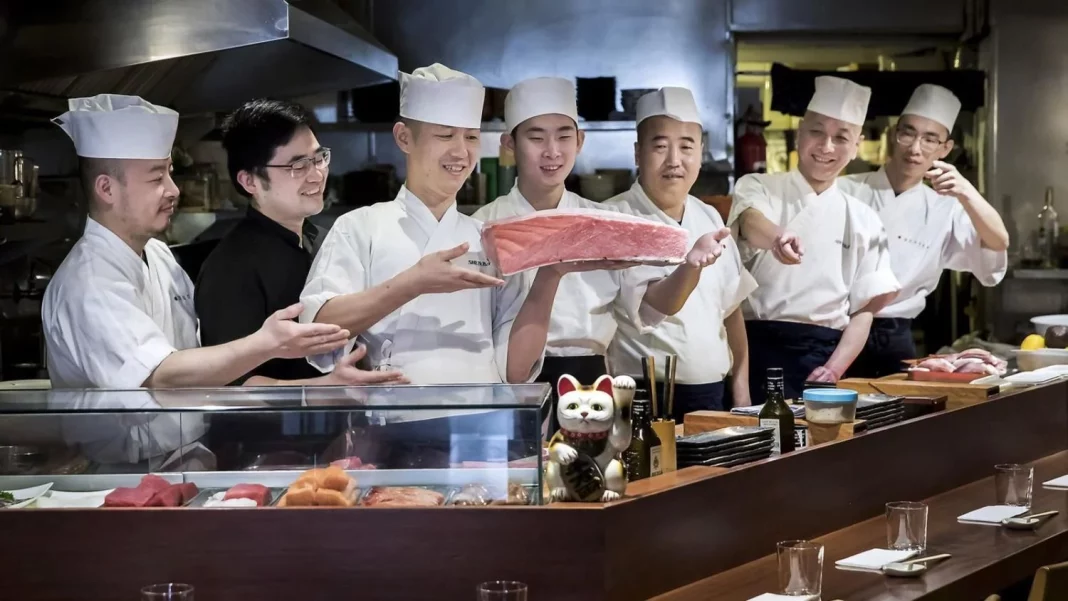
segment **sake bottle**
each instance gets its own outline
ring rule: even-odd
[[[766,380],[766,400],[758,416],[759,425],[763,427],[771,427],[775,429],[773,437],[772,455],[777,455],[793,451],[795,446],[794,417],[792,410],[785,401],[783,373],[782,368],[768,368]]]

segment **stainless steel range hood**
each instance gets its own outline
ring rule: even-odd
[[[135,94],[185,113],[228,110],[251,98],[263,96],[285,98],[365,86],[397,79],[397,57],[374,40],[349,14],[328,0],[40,0],[10,3],[6,16],[0,13],[0,108],[8,113],[21,111],[47,117],[66,109],[65,98],[103,93]]]

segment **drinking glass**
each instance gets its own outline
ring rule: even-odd
[[[995,466],[995,477],[996,501],[998,505],[1022,506],[1030,508],[1032,495],[1033,477],[1034,471],[1032,467],[1016,464],[1001,464]]]
[[[141,601],[194,601],[194,587],[188,584],[172,583],[166,583],[147,586],[141,589]]]
[[[515,581],[492,581],[481,583],[478,588],[478,601],[527,601],[527,584]]]
[[[926,549],[927,535],[928,509],[926,504],[918,502],[892,502],[886,504],[887,549],[896,550],[924,551]]]
[[[821,593],[824,552],[824,546],[813,542],[801,540],[780,541],[777,545],[778,569],[780,594],[818,598]]]

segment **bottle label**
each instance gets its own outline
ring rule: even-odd
[[[795,449],[800,449],[805,448],[809,446],[808,441],[808,435],[807,428],[801,427],[795,427]]]
[[[663,473],[662,464],[662,456],[661,454],[662,448],[660,445],[650,448],[650,476],[655,476]]]
[[[773,443],[772,448],[772,455],[781,455],[780,424],[779,419],[759,419],[759,426],[764,427],[772,427],[774,430],[772,438]]]

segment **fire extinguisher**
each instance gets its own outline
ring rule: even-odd
[[[746,113],[738,122],[742,130],[741,135],[737,137],[735,147],[736,163],[735,174],[736,178],[751,173],[765,173],[767,169],[767,145],[762,132],[770,123],[769,121],[762,121],[753,106],[750,106]]]

